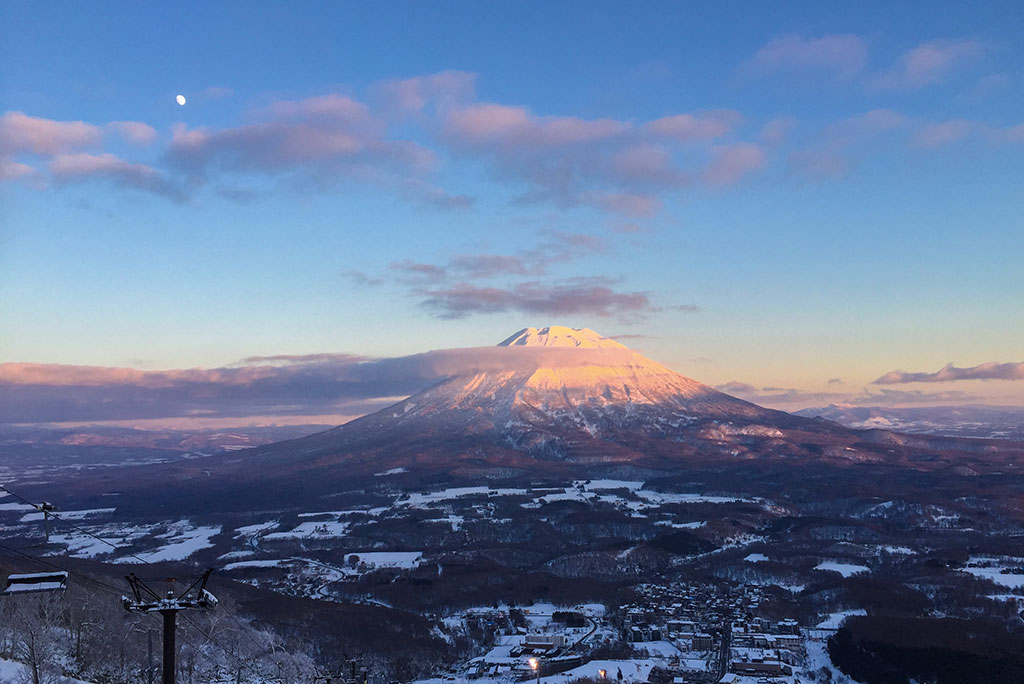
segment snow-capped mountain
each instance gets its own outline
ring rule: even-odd
[[[331,431],[339,434],[369,427],[378,433],[413,426],[421,430],[427,422],[480,430],[494,430],[508,436],[539,427],[581,428],[596,436],[607,424],[653,427],[680,427],[708,419],[737,421],[745,424],[760,420],[789,420],[789,415],[769,410],[720,392],[665,367],[591,330],[555,326],[524,329],[497,345],[509,351],[509,363],[505,368],[476,371],[450,378],[383,411]],[[516,354],[518,350],[534,352]]]
[[[458,371],[446,379],[387,408],[323,432],[242,451],[152,468],[139,476],[186,483],[191,496],[225,506],[252,507],[258,501],[280,501],[316,496],[331,497],[384,483],[415,482],[543,481],[608,477],[640,479],[737,468],[747,477],[762,463],[768,473],[780,465],[789,473],[811,472],[817,466],[846,468],[861,465],[977,473],[1015,466],[1024,456],[1024,444],[901,434],[879,429],[856,430],[822,418],[809,418],[764,408],[721,392],[680,374],[590,330],[554,327],[523,329],[495,347],[460,350]]]
[[[314,465],[329,462],[344,463],[352,473],[378,472],[397,467],[452,471],[551,468],[558,464],[661,464],[678,459],[711,457],[745,458],[784,452],[790,457],[815,456],[798,442],[849,440],[850,431],[833,423],[802,418],[746,402],[677,373],[591,330],[555,326],[523,329],[500,343],[481,368],[457,374],[388,408],[319,434],[242,453],[249,463]]]

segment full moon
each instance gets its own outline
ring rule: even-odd
[[[175,97],[176,101],[180,106],[184,106],[186,103],[186,99],[184,95],[179,94]]]

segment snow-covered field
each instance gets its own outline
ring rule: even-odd
[[[326,539],[343,537],[350,526],[348,522],[320,521],[318,522],[305,522],[300,524],[292,530],[265,534],[262,539],[269,541],[284,539]]]
[[[116,508],[104,508],[100,509],[95,509],[72,511],[60,511],[56,514],[60,519],[73,520],[81,520],[85,518],[108,514],[115,512]],[[29,513],[21,517],[20,521],[25,522],[42,521],[45,515],[41,512]]]
[[[832,613],[823,621],[816,626],[819,629],[838,629],[846,618],[853,616],[863,616],[867,615],[866,611],[862,609],[855,609]]]
[[[1011,570],[1019,570],[1024,569],[1024,559],[1007,557],[1003,558],[987,557],[972,557],[962,571],[983,579],[987,579],[997,584],[1010,588],[1024,588],[1024,572],[1011,572]]]
[[[814,568],[815,570],[830,571],[839,573],[844,577],[849,577],[857,574],[869,572],[869,568],[865,566],[861,565],[828,560],[820,563]]]
[[[135,555],[118,557],[113,563],[137,564],[144,561],[148,563],[184,560],[200,549],[213,547],[211,539],[222,531],[221,525],[194,527],[189,520],[182,520],[171,525],[171,529],[167,532],[156,536],[157,539],[165,540],[165,544],[155,550],[142,552]],[[141,560],[135,556],[141,556]]]

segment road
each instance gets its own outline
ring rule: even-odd
[[[718,674],[716,681],[721,681],[724,677],[728,670],[728,666],[730,657],[731,645],[731,621],[727,620],[722,627],[722,639],[719,657]]]

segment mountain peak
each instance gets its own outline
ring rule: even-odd
[[[564,326],[549,326],[541,328],[530,327],[519,331],[503,341],[497,346],[561,347],[599,349],[627,349],[624,345],[603,336],[587,328],[572,328]]]

